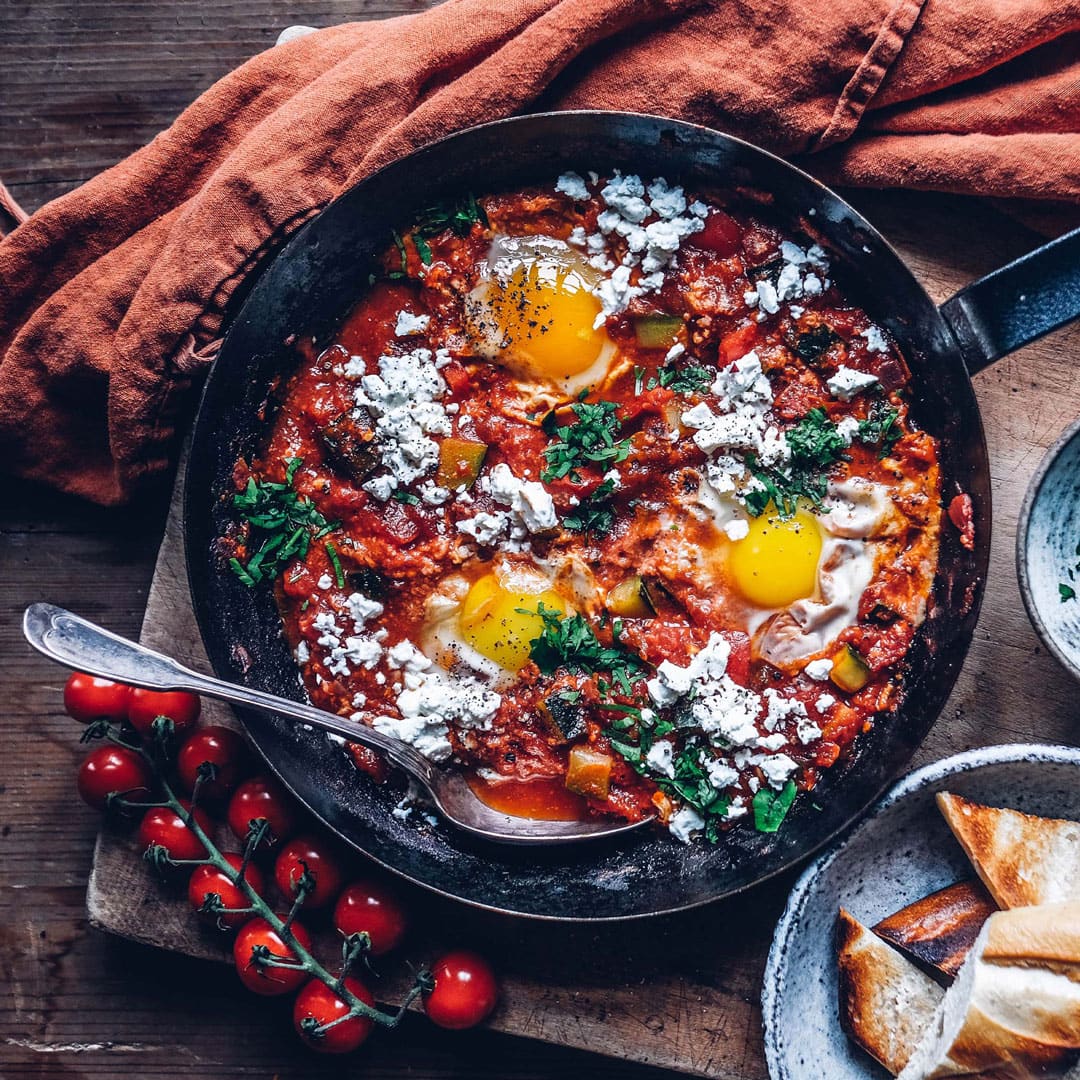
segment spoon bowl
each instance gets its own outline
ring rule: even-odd
[[[441,769],[407,744],[366,725],[302,703],[238,685],[188,669],[174,659],[115,634],[63,608],[45,603],[35,603],[26,609],[22,627],[28,643],[51,660],[89,674],[156,691],[187,691],[280,716],[285,716],[379,752],[423,787],[433,808],[453,827],[485,841],[511,845],[545,845],[566,844],[624,834],[645,825],[651,818],[636,822],[596,820],[549,820],[518,817],[493,809],[476,796],[460,771]]]

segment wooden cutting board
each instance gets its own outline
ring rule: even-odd
[[[772,932],[794,877],[791,873],[744,896],[680,916],[593,927],[567,927],[491,916],[411,890],[415,926],[438,928],[429,939],[416,935],[407,951],[409,960],[425,960],[450,943],[475,943],[496,960],[504,980],[504,996],[490,1026],[500,1031],[723,1080],[762,1080],[765,1076],[759,1002],[763,967]],[[1028,481],[1046,447],[1080,411],[1080,329],[1072,328],[1000,362],[975,380],[990,445],[995,504],[994,545],[982,618],[957,688],[914,763],[921,764],[976,745],[1020,741],[1080,743],[1080,695],[1075,684],[1040,645],[1025,616],[1016,582],[1013,551],[1016,515]],[[945,197],[904,196],[898,209],[888,195],[861,195],[859,205],[893,241],[938,302],[970,280],[1034,246],[1034,236],[979,204]],[[163,890],[147,873],[129,837],[106,831],[99,836],[86,900],[91,924],[131,939],[216,962],[228,959],[227,944],[198,925],[183,897]],[[177,488],[150,592],[141,640],[207,669],[191,609],[185,573]],[[390,966],[376,985],[381,1000],[394,1001],[410,979],[406,966]],[[207,722],[236,724],[227,708],[206,702]],[[328,956],[338,951],[330,933],[324,932],[318,943]]]

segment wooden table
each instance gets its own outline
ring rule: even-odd
[[[131,636],[138,632],[168,495],[130,510],[109,512],[10,483],[0,509],[0,590],[5,616],[0,625],[0,668],[5,704],[0,729],[6,740],[0,765],[0,1077],[171,1077],[184,1069],[209,1077],[340,1075],[301,1051],[287,1028],[284,1007],[239,993],[219,968],[122,942],[87,929],[83,900],[97,818],[73,794],[78,732],[61,712],[61,672],[31,655],[18,634],[18,616],[36,598],[58,601]],[[0,176],[28,210],[71,188],[147,141],[214,79],[272,41],[278,29],[295,21],[318,25],[420,9],[425,0],[195,0],[179,5],[43,0],[33,5],[7,0],[0,28]],[[1079,715],[1074,685],[1040,650],[1018,607],[1011,561],[1011,528],[1017,502],[1039,451],[1080,409],[1065,349],[1076,355],[1080,334],[1076,329],[998,364],[975,383],[988,413],[998,530],[988,594],[995,612],[1009,617],[1018,632],[1007,641],[993,641],[985,618],[969,659],[967,687],[942,717],[935,742],[936,756],[976,742],[982,716],[998,718],[994,741],[1038,737],[1036,700],[1061,717]],[[1035,245],[1037,237],[985,205],[949,197],[857,193],[853,198],[911,258],[935,298]],[[657,1080],[674,1074],[484,1033],[450,1036],[416,1019],[395,1035],[377,1039],[354,1070],[375,1077],[527,1079],[564,1075]]]

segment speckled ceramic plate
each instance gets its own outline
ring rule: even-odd
[[[1021,591],[1030,619],[1048,648],[1075,677],[1080,678],[1080,423],[1079,419],[1067,429],[1047,453],[1031,481],[1019,518],[1017,534],[1017,568]],[[1075,597],[1063,599],[1061,585],[1075,590]]]
[[[1019,744],[971,750],[922,768],[902,779],[853,830],[810,865],[797,882],[775,933],[766,968],[762,999],[766,1054],[771,1080],[880,1080],[889,1074],[843,1035],[838,1018],[837,977],[834,934],[840,905],[869,926],[905,905],[951,883],[972,876],[973,871],[933,802],[936,793],[945,789],[987,804],[1005,806],[1043,815],[1080,819],[1080,749],[1058,746]]]

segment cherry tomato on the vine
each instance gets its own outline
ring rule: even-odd
[[[399,944],[406,930],[407,920],[401,903],[393,892],[378,882],[367,880],[352,883],[345,887],[336,904],[333,916],[334,927],[342,934],[346,936],[365,931],[370,937],[372,955],[379,956],[391,951]]]
[[[703,229],[687,238],[689,243],[699,248],[713,252],[722,258],[729,258],[738,252],[742,239],[742,230],[736,221],[723,211],[716,209],[709,210]]]
[[[113,745],[103,745],[91,750],[80,765],[77,776],[78,792],[85,802],[95,809],[105,810],[109,794],[117,793],[129,800],[143,802],[150,801],[153,782],[151,770],[144,760],[136,751]]]
[[[211,725],[196,731],[181,747],[177,756],[177,771],[182,784],[189,793],[193,790],[200,766],[207,762],[216,767],[216,774],[213,780],[204,782],[200,788],[200,798],[212,801],[222,801],[228,797],[239,782],[246,757],[246,743],[238,733],[228,728]]]
[[[244,892],[228,878],[224,872],[210,864],[203,864],[194,870],[188,885],[188,898],[193,908],[198,912],[202,909],[208,895],[215,894],[220,898],[223,907],[229,909],[243,909],[250,906],[250,902]],[[233,930],[237,929],[253,917],[249,911],[242,914],[206,915],[207,920]],[[260,869],[250,862],[245,869],[245,879],[258,895],[263,896],[265,888],[264,878]],[[240,855],[233,853],[224,853],[224,858],[237,872],[243,862]]]
[[[69,677],[65,685],[63,696],[65,709],[72,718],[84,723],[100,719],[112,719],[121,720],[126,717],[132,688],[128,685],[74,671]]]
[[[227,807],[227,821],[230,828],[242,843],[247,837],[251,821],[262,818],[268,821],[271,833],[271,844],[286,840],[294,834],[298,827],[298,815],[291,796],[278,782],[265,775],[259,775],[242,782],[234,792]]]
[[[128,706],[127,717],[132,726],[143,736],[150,735],[154,721],[159,715],[171,718],[176,734],[183,733],[194,726],[201,712],[201,702],[197,695],[181,691],[155,691],[139,688],[132,688]]]
[[[283,896],[290,900],[295,898],[305,867],[316,885],[306,895],[304,907],[309,909],[326,907],[334,901],[341,890],[343,878],[342,859],[340,854],[330,841],[322,837],[308,834],[296,837],[284,845],[277,856],[274,869],[276,883]]]
[[[167,807],[153,807],[146,812],[139,827],[137,840],[143,852],[153,844],[159,845],[167,850],[171,858],[177,860],[193,860],[205,857],[206,853],[203,844],[187,826],[177,813]],[[201,829],[208,834],[212,833],[213,825],[211,819],[200,806],[194,810],[194,819]],[[190,810],[190,804],[181,799],[186,808]]]
[[[492,969],[486,960],[472,952],[461,950],[449,953],[440,958],[433,967],[434,988],[424,997],[424,1008],[429,1018],[439,1026],[451,1029],[462,1029],[476,1026],[491,1013],[498,999],[498,985]]]
[[[311,979],[300,991],[294,1003],[293,1014],[294,1027],[307,1046],[320,1053],[341,1054],[355,1050],[367,1039],[374,1025],[372,1020],[359,1016],[336,1023],[326,1031],[314,1035],[308,1030],[311,1020],[322,1027],[349,1013],[350,1006],[333,990],[317,979]],[[366,986],[353,976],[345,976],[344,985],[355,996],[368,1005],[374,1006],[374,998]]]
[[[240,979],[247,988],[260,995],[271,996],[289,993],[298,989],[309,977],[307,972],[299,967],[279,967],[262,964],[254,957],[254,950],[266,948],[272,958],[296,961],[295,956],[279,934],[264,918],[256,917],[245,923],[238,932],[233,945],[234,962]],[[294,921],[291,926],[292,933],[303,948],[310,949],[312,939],[305,927]]]

